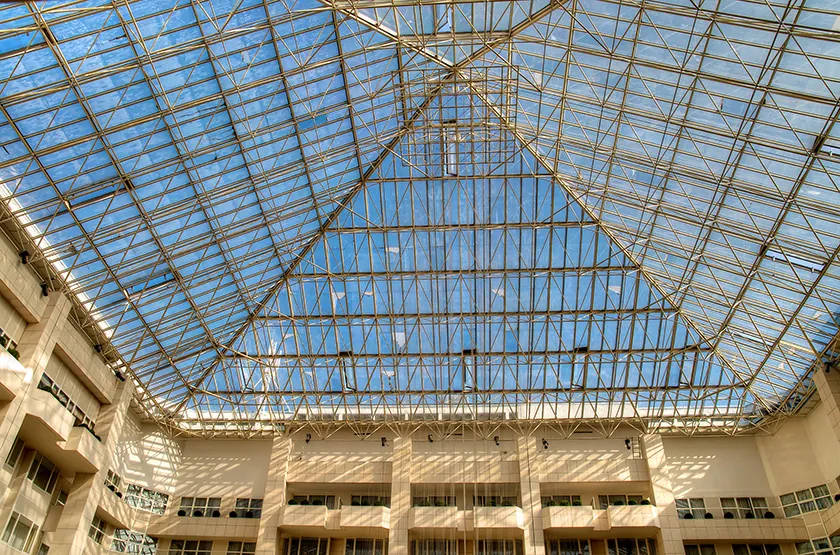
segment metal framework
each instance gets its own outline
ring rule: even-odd
[[[488,427],[549,422],[565,430],[592,425],[608,436],[619,424],[678,433],[744,433],[771,428],[808,405],[814,369],[838,358],[840,307],[840,37],[838,7],[815,1],[508,0],[182,0],[165,4],[148,0],[55,1],[0,4],[0,224],[52,286],[74,298],[76,319],[115,367],[131,373],[139,388],[137,408],[177,433],[245,436],[272,433],[280,424],[301,421],[362,428],[473,421]]]

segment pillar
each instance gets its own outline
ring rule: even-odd
[[[412,441],[410,437],[397,437],[394,441],[392,465],[391,498],[389,544],[388,549],[389,555],[409,555],[409,539],[408,535],[411,504],[411,473]]]
[[[839,442],[840,440],[840,365],[836,365],[828,372],[818,368],[813,375],[814,380],[820,400],[826,407],[829,421]]]
[[[524,555],[545,555],[545,549],[542,516],[542,507],[540,485],[540,476],[536,443],[535,438],[530,436],[519,436],[517,440],[517,449],[519,465],[521,500],[524,519],[523,526],[523,543]]]
[[[288,464],[292,446],[292,440],[285,434],[274,438],[271,452],[262,512],[259,528],[256,549],[256,555],[276,555],[280,548],[278,529],[280,525],[284,507],[286,503],[286,479],[288,468]]]
[[[661,531],[657,535],[657,544],[658,553],[665,555],[685,555],[679,524],[679,520],[674,498],[671,479],[666,467],[666,459],[661,436],[657,434],[648,434],[641,437],[641,442],[648,469],[649,477],[651,486],[652,504],[656,511]]]
[[[42,318],[38,323],[27,325],[19,343],[20,362],[27,370],[22,389],[13,400],[0,410],[0,467],[7,457],[26,414],[26,400],[36,388],[43,372],[53,352],[56,341],[56,335],[63,328],[70,310],[70,302],[63,294],[52,294],[50,298]],[[11,475],[2,471],[0,481],[0,497],[5,498]]]

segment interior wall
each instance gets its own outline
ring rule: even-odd
[[[677,498],[691,497],[772,496],[773,488],[765,470],[760,449],[754,437],[714,437],[662,438],[668,467],[674,489],[674,493]]]
[[[72,401],[81,408],[89,418],[95,421],[99,413],[101,405],[99,401],[64,362],[54,353],[50,357],[44,372],[69,396]]]
[[[0,327],[6,335],[12,338],[16,342],[20,340],[26,326],[26,322],[20,315],[4,297],[0,296]]]
[[[202,497],[209,496],[228,498],[264,498],[272,443],[268,440],[185,440],[182,445],[180,464],[176,474],[176,496]]]
[[[805,419],[808,434],[816,460],[822,474],[822,482],[834,482],[840,474],[840,442],[830,423],[825,405],[820,403],[810,412]]]
[[[821,483],[825,483],[825,479],[812,446],[812,442],[805,418],[791,418],[773,436],[759,436],[755,438],[761,452],[768,479],[775,494],[778,495],[807,488]]]
[[[117,446],[115,461],[118,461],[119,468],[114,469],[122,476],[125,481],[170,494],[174,493],[176,484],[176,473],[182,459],[182,448],[179,442],[172,439],[154,424],[141,423],[137,416],[130,412],[125,425],[122,437]]]

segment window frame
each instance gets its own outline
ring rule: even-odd
[[[236,498],[234,512],[236,513],[238,518],[261,518],[263,503],[263,498]],[[247,516],[247,512],[251,512],[252,516]]]
[[[735,518],[744,519],[748,518],[746,515],[751,512],[756,519],[763,519],[766,512],[770,510],[766,497],[730,497],[725,498],[720,498],[722,513],[731,512]],[[732,501],[731,505],[726,503]]]
[[[15,438],[12,446],[5,460],[5,465],[12,469],[16,468],[23,454],[25,447],[25,443],[18,435]]]
[[[50,460],[37,452],[34,458],[27,473],[27,479],[31,481],[35,487],[48,494],[52,495],[59,477],[60,471],[56,465]],[[43,486],[38,483],[36,479],[41,468],[46,468],[48,473],[46,482]]]
[[[21,551],[25,553],[30,553],[34,544],[40,528],[28,518],[13,510],[3,531],[2,542],[9,546],[16,551]],[[19,538],[14,533],[18,531],[21,524],[27,528],[21,547],[12,542]]]
[[[707,511],[704,498],[681,498],[679,499],[675,499],[678,517],[684,519],[686,514],[691,514],[692,518],[699,519],[704,518]]]
[[[102,518],[97,515],[94,515],[88,531],[88,537],[98,544],[102,546],[102,541],[106,535],[107,531],[107,523]]]
[[[238,541],[229,541],[226,550],[226,555],[255,555],[256,551],[256,542]]]
[[[198,540],[172,539],[169,546],[168,555],[212,555],[213,540]]]
[[[196,517],[198,518],[213,517],[212,512],[217,510],[221,517],[221,497],[181,497],[180,502],[179,511],[184,510],[187,517]],[[201,511],[200,515],[195,514],[196,511]]]

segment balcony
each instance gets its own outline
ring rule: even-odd
[[[0,401],[8,402],[14,399],[17,395],[21,394],[26,385],[26,377],[27,371],[25,367],[7,352],[5,348],[0,347]]]
[[[104,519],[116,527],[125,529],[130,527],[132,522],[131,517],[131,509],[124,501],[124,500],[108,489],[103,485],[98,504],[99,511],[102,515]]]
[[[175,514],[153,515],[149,522],[147,534],[156,537],[191,537],[207,539],[252,540],[258,537],[260,519],[239,519],[204,517],[180,517]]]
[[[96,438],[89,430],[80,426],[74,426],[67,441],[58,445],[64,450],[63,461],[65,467],[76,472],[89,473],[97,472],[101,467],[103,455],[103,449],[101,441]]]
[[[56,442],[65,442],[69,440],[74,427],[74,417],[49,393],[40,389],[35,389],[26,401],[25,409],[26,413],[21,429],[21,436],[28,444],[37,449],[56,449]]]
[[[410,529],[418,531],[434,529],[441,532],[446,530],[463,532],[466,528],[465,515],[465,511],[461,511],[456,507],[415,507],[411,508],[409,524]]]
[[[375,537],[384,533],[387,537],[387,532],[390,528],[390,508],[382,506],[343,506],[340,511],[340,526],[342,530],[346,530],[366,535],[372,535]]]
[[[555,529],[565,529],[592,530],[595,525],[595,517],[594,512],[591,506],[553,506],[542,508],[542,514],[543,526],[545,530]]]
[[[475,507],[473,511],[474,519],[474,526],[476,530],[483,529],[521,529],[524,525],[524,516],[521,508],[515,507]]]
[[[626,529],[638,532],[652,533],[659,528],[655,507],[651,505],[611,505],[606,509],[607,519],[610,529]]]
[[[322,530],[326,529],[328,520],[328,513],[333,511],[329,511],[325,505],[286,505],[283,510],[283,514],[279,524],[283,529],[291,532],[304,534],[311,533],[316,530]]]
[[[804,541],[808,539],[808,531],[804,518],[778,519],[680,519],[680,528],[683,540],[688,541],[721,542],[760,542],[783,543]],[[818,513],[814,513],[817,517],[815,524],[821,524]]]

